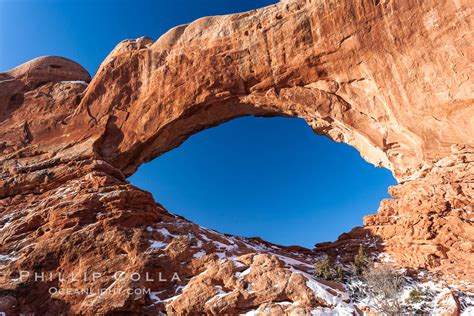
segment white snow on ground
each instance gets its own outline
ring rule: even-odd
[[[462,312],[461,315],[463,316],[474,315],[474,293],[470,292],[471,293],[466,293],[471,296],[469,296],[465,295],[460,298],[460,304],[462,308]]]
[[[203,242],[199,239],[196,238],[196,243],[198,243],[194,246],[191,247],[193,248],[201,248],[203,246]]]
[[[234,265],[234,266],[238,268],[246,266],[245,264],[237,260],[232,260],[232,262]]]
[[[313,268],[313,265],[309,264],[305,262],[301,261],[288,257],[274,253],[268,253],[278,258],[284,262],[287,266],[299,265],[300,266],[305,266],[309,268]]]
[[[150,299],[154,301],[154,303],[158,303],[162,301],[161,300],[158,296],[159,292],[150,292],[149,295]]]
[[[177,286],[175,290],[175,293],[181,293],[179,294],[183,293],[186,287],[187,286]],[[203,273],[207,272],[207,270],[203,272]]]
[[[75,192],[71,186],[73,184],[71,184],[67,187],[62,187],[54,193],[62,198],[66,198],[70,196],[76,195],[77,194],[76,190]]]
[[[216,286],[217,289],[218,287],[218,294],[217,292],[216,297],[222,297],[227,295],[231,293],[229,292],[227,292],[223,291],[222,287],[220,286]]]
[[[208,300],[210,301],[214,299],[220,298],[225,296],[231,293],[232,292],[225,292],[222,287],[223,286],[217,285],[215,287],[217,291],[217,294],[210,299]]]
[[[251,249],[253,249],[256,253],[260,253],[266,251],[270,250],[262,245],[256,244],[252,244],[245,242],[244,243],[245,245]]]
[[[251,268],[249,266],[249,268],[245,270],[242,272],[237,272],[233,275],[236,275],[234,276],[240,279],[241,278],[247,275],[251,272]]]
[[[333,288],[331,288],[321,283],[316,281],[312,276],[306,273],[302,272],[295,272],[301,274],[306,277],[307,281],[306,284],[314,293],[316,298],[321,298],[329,304],[334,306],[333,310],[338,312],[341,315],[351,315],[354,310],[354,307],[352,303],[346,303],[343,301],[349,301],[350,299],[348,293],[339,291]],[[327,291],[330,289],[338,293],[336,296]]]
[[[354,310],[349,311],[348,309],[342,308],[339,306],[337,306],[333,308],[317,308],[311,311],[311,315],[316,316],[321,316],[348,315],[354,315]]]
[[[232,260],[238,257],[234,255],[228,256],[224,253],[226,252],[217,252],[219,253],[214,253],[222,260],[228,259]]]
[[[208,272],[210,270],[205,269],[207,270],[205,270],[197,275],[198,276],[202,275]]]
[[[217,241],[213,241],[214,244],[220,249],[225,249],[226,251],[230,251],[234,250],[238,248],[238,245],[234,244],[230,245],[227,245],[223,243]]]
[[[13,215],[7,215],[2,218],[3,223],[0,227],[0,232],[4,230],[11,225],[12,221]]]
[[[147,226],[147,231],[150,232],[155,232],[153,231],[159,232],[162,236],[167,237],[175,237],[177,236],[173,234],[168,231],[169,230],[163,227],[159,228],[154,228],[151,226]]]
[[[61,83],[77,83],[79,84],[88,85],[88,83],[84,81],[80,81],[76,80],[77,81],[61,81]]]
[[[466,308],[461,312],[461,316],[469,316],[474,315],[474,303],[473,306],[470,306]]]
[[[24,246],[18,250],[12,252],[8,255],[1,255],[0,253],[0,263],[3,262],[15,261],[16,260],[21,257],[21,252],[30,247],[36,245],[36,243],[32,243],[25,246]],[[24,244],[30,241],[25,239],[24,239],[17,244],[17,247],[19,247]]]
[[[149,241],[152,243],[149,248],[158,249],[162,249],[166,247],[167,245],[168,244],[161,241],[151,240]]]
[[[207,251],[202,250],[198,252],[193,255],[194,258],[200,258],[208,253],[205,252]]]
[[[165,228],[158,228],[160,229],[156,229],[154,230],[158,232],[165,237],[176,237],[176,235],[172,234]]]
[[[250,295],[250,293],[254,293],[257,291],[253,290],[253,284],[251,283],[249,283],[245,289],[245,291],[247,291]]]
[[[164,238],[173,238],[178,236],[169,232],[168,229],[163,227],[159,228],[155,228],[151,226],[147,226],[147,228],[146,228],[148,232],[158,232]],[[162,241],[156,240],[148,240],[152,243],[150,247],[150,248],[155,249],[161,249],[165,248],[169,244],[167,243]]]
[[[210,239],[205,235],[204,234],[200,234],[201,238],[204,239],[204,240],[209,242],[210,241],[212,240]]]
[[[396,261],[389,255],[385,253],[381,253],[378,255],[378,259],[380,262],[391,263]]]
[[[16,258],[12,256],[6,255],[1,255],[0,253],[0,263],[3,262],[13,261],[17,259]]]
[[[160,290],[162,291],[155,292],[151,292],[149,293],[149,297],[153,302],[153,304],[152,305],[164,302],[163,299],[162,301],[158,295],[164,292],[166,292],[166,290]]]

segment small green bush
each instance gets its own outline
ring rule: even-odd
[[[339,282],[343,282],[345,278],[345,272],[342,267],[341,265],[336,265],[334,269],[333,280]]]
[[[358,254],[354,257],[354,261],[355,262],[351,263],[353,272],[357,275],[360,276],[362,275],[369,269],[371,262],[370,258],[366,255],[365,249],[361,246],[360,245],[358,252]]]
[[[430,311],[433,299],[433,293],[428,290],[420,288],[421,287],[416,287],[410,291],[409,295],[405,302],[408,308],[408,310],[416,314],[422,314]]]
[[[422,290],[418,288],[414,288],[414,289],[410,291],[407,301],[411,303],[419,303],[423,301],[424,299],[424,294]]]
[[[314,274],[317,278],[318,277],[325,279],[330,279],[331,277],[331,270],[330,261],[328,257],[327,257],[322,260],[316,262],[315,266],[315,270]]]
[[[343,269],[341,265],[331,262],[330,258],[325,256],[325,258],[316,262],[314,275],[319,278],[327,280],[342,282],[345,278],[345,274]]]

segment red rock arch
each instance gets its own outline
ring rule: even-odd
[[[318,4],[313,1],[296,1],[236,15],[204,18],[171,30],[154,43],[145,37],[137,41],[124,41],[109,55],[85,93],[80,109],[84,114],[83,120],[96,122],[102,128],[108,124],[119,126],[124,138],[111,149],[107,132],[103,139],[101,152],[129,175],[141,161],[145,161],[178,145],[182,139],[199,130],[241,115],[281,115],[302,117],[319,133],[356,147],[367,161],[393,170],[398,179],[414,173],[420,166],[450,155],[450,145],[463,144],[473,136],[473,129],[467,118],[472,113],[470,85],[465,81],[472,68],[466,49],[470,48],[467,34],[460,42],[449,36],[434,35],[448,32],[451,24],[447,15],[436,12],[463,11],[452,4],[420,5],[410,2],[373,4],[369,2],[358,4]],[[404,16],[416,12],[411,18],[411,26],[404,25]],[[447,69],[449,65],[456,65],[457,73]],[[437,27],[426,21],[435,18]],[[467,26],[455,32],[469,32]],[[108,121],[114,115],[115,123]]]

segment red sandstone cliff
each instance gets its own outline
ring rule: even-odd
[[[473,272],[474,139],[473,64],[472,5],[469,1],[306,1],[283,1],[273,6],[240,14],[204,18],[169,31],[155,42],[147,38],[123,41],[108,56],[92,80],[82,66],[61,57],[42,57],[0,74],[0,308],[13,312],[106,314],[111,313],[230,314],[267,309],[273,313],[348,312],[353,307],[340,284],[326,284],[310,275],[312,263],[323,252],[350,258],[359,244],[371,242],[374,250],[392,258],[397,265],[417,271],[425,269],[463,290],[472,289]],[[190,134],[243,115],[268,116],[298,116],[304,118],[315,132],[354,146],[368,162],[392,170],[400,184],[390,189],[393,199],[383,200],[377,214],[365,217],[365,226],[343,235],[335,243],[319,245],[315,251],[277,246],[258,240],[221,235],[167,212],[147,193],[127,183],[126,178],[142,164],[180,145]],[[48,292],[51,287],[62,289],[99,288],[117,289],[101,294]],[[116,271],[141,274],[141,280],[111,278]],[[60,280],[58,274],[88,274],[90,278]],[[120,289],[150,287],[154,293],[128,293]],[[41,282],[34,281],[34,270],[54,275]],[[91,279],[91,272],[101,273],[102,278]],[[31,271],[28,277],[20,275],[19,271]],[[143,279],[148,271],[154,281]]]

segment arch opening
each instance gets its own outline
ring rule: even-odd
[[[317,242],[334,240],[342,233],[362,224],[363,216],[376,211],[382,199],[388,197],[387,187],[397,183],[389,170],[375,167],[363,160],[357,150],[347,145],[334,142],[327,138],[316,135],[303,119],[282,117],[264,118],[247,116],[231,120],[214,128],[210,128],[195,134],[175,149],[142,166],[129,180],[135,185],[152,193],[155,199],[171,212],[181,215],[198,224],[225,233],[247,237],[257,236],[274,243],[285,245],[298,245],[310,248]]]

